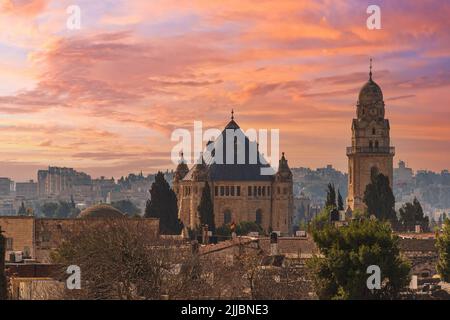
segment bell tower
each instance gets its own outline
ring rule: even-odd
[[[370,59],[370,66],[369,79],[360,91],[356,111],[357,118],[352,120],[352,146],[347,148],[347,153],[349,168],[347,205],[352,210],[365,208],[363,201],[366,186],[370,183],[372,170],[376,170],[388,177],[392,188],[393,178],[393,158],[395,154],[395,148],[390,146],[390,129],[389,120],[385,118],[385,107],[382,90],[372,79],[372,59]]]

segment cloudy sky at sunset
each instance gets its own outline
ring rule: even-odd
[[[102,175],[117,177],[132,172],[150,173],[162,168],[173,168],[169,153],[176,143],[169,139],[175,128],[193,129],[193,120],[203,121],[205,128],[221,128],[229,121],[230,111],[234,107],[236,119],[242,128],[280,128],[280,149],[285,152],[291,166],[319,167],[330,164],[347,172],[346,146],[350,144],[352,119],[359,90],[367,79],[369,56],[374,58],[374,80],[383,88],[387,115],[391,123],[391,139],[397,150],[396,163],[400,158],[415,169],[441,170],[450,166],[450,1],[433,0],[369,1],[353,0],[277,1],[225,0],[83,0],[0,0],[0,176],[8,176],[18,181],[36,178],[36,170],[50,165],[75,167],[96,177]],[[369,3],[381,6],[382,30],[367,30],[366,10]],[[81,30],[68,30],[66,9],[72,3],[81,7]]]

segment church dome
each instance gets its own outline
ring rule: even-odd
[[[383,94],[381,89],[377,83],[376,83],[370,78],[368,82],[361,88],[359,95],[359,103],[364,105],[367,104],[371,104],[371,103],[383,101]]]
[[[79,216],[77,217],[82,218],[122,218],[125,216],[122,212],[108,204],[99,204],[90,207],[80,212]]]

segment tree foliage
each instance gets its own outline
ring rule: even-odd
[[[64,218],[75,217],[79,214],[80,210],[74,206],[74,202],[59,201],[58,203],[51,202],[47,202],[41,205],[40,210],[45,217],[50,218],[59,218],[63,219]]]
[[[193,295],[195,287],[200,295],[202,280],[198,274],[201,270],[196,260],[192,258],[190,248],[171,241],[154,239],[148,235],[148,227],[140,220],[114,219],[95,224],[84,223],[81,227],[80,232],[74,232],[67,235],[67,239],[51,255],[52,262],[61,265],[62,275],[69,265],[78,265],[82,271],[81,282],[81,290],[66,290],[62,297],[66,299],[136,300],[147,299],[160,299],[162,295],[167,294],[174,298],[182,298],[187,299],[189,294]]]
[[[395,198],[389,183],[389,178],[376,170],[372,170],[371,177],[371,182],[366,187],[363,200],[367,207],[368,214],[373,215],[380,220],[385,221],[389,221],[393,223],[397,223],[397,218],[395,210]]]
[[[399,292],[408,284],[409,265],[401,259],[398,244],[398,238],[393,235],[389,225],[378,220],[363,219],[352,221],[349,226],[340,228],[329,225],[320,230],[314,230],[313,237],[324,257],[314,257],[309,263],[313,269],[315,288],[317,295],[320,299],[390,299],[398,297]],[[381,290],[369,290],[367,286],[367,280],[369,276],[366,269],[373,264],[381,268]]]
[[[178,217],[178,213],[177,198],[175,192],[171,189],[162,172],[158,172],[150,189],[151,199],[147,201],[145,212],[145,217],[159,218],[160,228],[160,234],[180,234],[182,227]]]
[[[141,211],[133,202],[127,199],[126,200],[122,200],[116,201],[111,202],[111,206],[128,215],[128,216],[132,216],[139,215]]]
[[[450,220],[446,219],[443,224],[443,232],[438,235],[436,246],[438,247],[439,258],[437,266],[437,269],[443,281],[450,282]]]
[[[236,230],[235,228],[236,235],[240,236],[243,235],[247,235],[251,232],[257,232],[260,234],[264,234],[264,230],[263,229],[260,225],[255,222],[251,221],[242,221],[236,225]],[[223,225],[223,226],[216,228],[216,235],[221,236],[230,237],[232,232],[230,225]]]
[[[340,211],[344,210],[344,204],[342,196],[339,190],[338,191],[338,210]]]
[[[327,187],[327,197],[325,205],[327,207],[336,207],[336,192],[334,184],[330,183],[329,183]]]
[[[211,190],[208,182],[206,182],[202,192],[201,200],[199,205],[198,208],[198,212],[200,217],[200,221],[201,225],[208,225],[208,230],[211,231],[215,232],[214,210],[212,201],[211,196]]]
[[[412,203],[407,203],[402,206],[399,211],[400,217],[400,222],[404,230],[409,231],[414,231],[416,225],[420,225],[425,232],[429,229],[429,219],[426,215],[425,217],[421,204],[415,197]]]
[[[27,210],[23,201],[22,200],[21,205],[18,211],[18,215],[22,216],[27,215]]]

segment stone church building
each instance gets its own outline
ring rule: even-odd
[[[371,173],[374,169],[388,177],[392,188],[393,180],[393,158],[395,154],[395,148],[390,145],[390,127],[389,120],[385,118],[385,105],[382,91],[378,84],[373,81],[372,76],[372,66],[371,64],[368,82],[364,85],[360,91],[356,110],[357,118],[352,121],[352,146],[347,148],[348,163],[349,165],[348,192],[347,205],[352,210],[365,208],[363,201],[365,189],[371,180]]]
[[[207,180],[211,190],[211,198],[213,203],[215,224],[216,227],[233,223],[237,224],[244,221],[252,221],[257,223],[266,231],[273,230],[285,234],[291,234],[293,214],[293,185],[292,174],[284,154],[279,161],[278,171],[268,175],[261,174],[261,168],[269,169],[270,167],[259,152],[258,144],[250,140],[242,131],[232,115],[231,120],[219,136],[213,141],[209,141],[206,146],[209,156],[202,154],[201,159],[189,169],[182,156],[174,177],[173,188],[178,198],[179,217],[185,227],[193,229],[200,225],[198,209],[201,199],[203,189]],[[227,161],[227,136],[235,139],[231,141],[234,151],[234,161]],[[238,160],[238,150],[246,156]],[[222,155],[218,155],[217,148],[223,148]],[[252,150],[256,151],[257,157],[252,156]],[[223,161],[216,161],[221,157]]]

